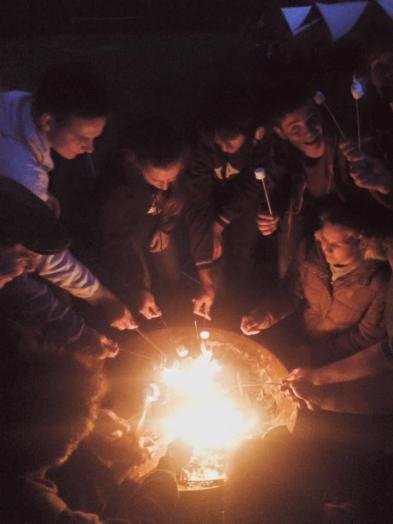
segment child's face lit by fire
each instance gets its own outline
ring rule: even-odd
[[[150,164],[145,165],[140,167],[141,171],[146,182],[152,186],[163,191],[167,191],[172,183],[174,183],[180,173],[184,168],[183,161],[179,160],[172,163],[167,166],[161,167],[156,167]]]
[[[315,239],[319,244],[326,260],[331,265],[335,265],[346,266],[360,262],[362,258],[361,242],[361,236],[349,228],[340,225],[327,222],[315,234]]]
[[[288,140],[292,145],[304,153],[305,156],[312,158],[319,158],[324,154],[325,148],[325,142],[323,132],[321,117],[317,107],[311,102],[294,111],[286,114],[274,128],[274,130],[282,140]]]

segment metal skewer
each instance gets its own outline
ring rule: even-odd
[[[135,330],[151,347],[160,354],[161,359],[161,363],[163,363],[166,361],[166,357],[164,352],[146,335],[138,328],[135,329]]]
[[[154,359],[148,356],[143,354],[136,351],[133,351],[126,348],[121,348],[118,350],[122,353],[135,355],[138,357],[154,362]]]
[[[282,383],[280,382],[258,382],[260,383],[246,384],[242,384],[241,383],[241,388],[249,388],[261,386],[268,386],[277,387],[282,386]],[[231,389],[239,389],[239,386],[240,384],[236,384],[238,385],[232,387]]]
[[[326,100],[325,96],[321,91],[317,91],[314,96],[314,100],[317,105],[323,105],[337,128],[343,140],[347,141],[347,138],[344,132],[341,127],[332,111],[326,102]]]
[[[162,314],[159,318],[160,321],[164,327],[165,328],[169,328],[169,327],[166,321],[164,320]]]
[[[200,339],[198,329],[197,321],[195,319],[194,321],[194,325],[196,334],[198,341],[199,343],[200,341]]]
[[[364,87],[361,81],[357,78],[354,73],[353,80],[351,86],[351,94],[355,102],[356,119],[357,129],[357,138],[358,148],[361,152],[361,142],[360,121],[360,117],[359,100],[364,96],[365,92]]]
[[[357,134],[358,148],[360,152],[361,150],[361,140],[360,123],[360,119],[359,102],[357,98],[355,101],[356,114],[357,128]]]

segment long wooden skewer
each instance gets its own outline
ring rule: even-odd
[[[153,349],[159,353],[161,358],[161,362],[165,362],[166,361],[166,357],[164,352],[145,334],[140,330],[140,328],[135,329],[135,330]]]

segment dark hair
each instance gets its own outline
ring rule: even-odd
[[[365,51],[366,67],[369,67],[372,61],[379,57],[384,53],[389,52],[393,52],[393,44],[391,34],[389,37],[381,38],[371,44]]]
[[[322,197],[319,202],[320,204],[319,218],[321,225],[328,223],[342,226],[352,230],[356,233],[369,237],[374,236],[374,232],[367,215],[362,208],[357,205],[350,205],[346,202],[341,201],[336,195],[332,194]]]
[[[272,97],[271,110],[271,119],[273,124],[279,125],[281,121],[286,115],[299,109],[302,107],[314,102],[313,97],[316,91],[310,85],[291,82],[288,79],[288,81],[277,86]]]
[[[23,474],[54,465],[69,456],[81,440],[91,430],[95,419],[99,401],[105,389],[103,376],[95,366],[89,368],[67,354],[57,354],[39,351],[22,352],[20,347],[9,347],[16,345],[17,341],[2,338],[0,375],[1,379],[0,421],[2,429],[0,439],[1,467],[6,467],[15,474]]]
[[[259,114],[259,109],[256,100],[246,92],[240,88],[235,90],[218,90],[211,94],[203,103],[196,123],[197,129],[197,133],[204,142],[212,143],[216,137],[224,139],[230,139],[242,134],[248,137],[253,137],[256,129],[261,123],[262,119]]]
[[[33,102],[33,113],[37,117],[45,113],[49,113],[53,115],[58,123],[63,123],[72,116],[84,118],[90,118],[105,117],[109,115],[110,111],[110,105],[107,91],[87,64],[75,63],[68,63],[64,64],[57,64],[49,68],[44,75],[38,87],[35,92]]]
[[[122,150],[126,159],[130,152],[133,159],[140,168],[150,164],[155,167],[165,167],[179,160],[184,160],[187,154],[187,142],[185,137],[173,126],[165,119],[158,117],[152,117],[136,123],[132,123],[125,131],[122,143]]]

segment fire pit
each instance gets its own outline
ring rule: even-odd
[[[191,460],[183,468],[180,479],[181,489],[187,491],[204,490],[221,485],[225,482],[227,461],[230,452],[247,439],[262,437],[275,426],[284,425],[292,432],[296,421],[297,409],[294,403],[280,391],[279,384],[288,371],[275,356],[259,344],[239,334],[218,329],[198,333],[192,328],[167,328],[149,334],[150,341],[166,355],[146,378],[144,409],[137,428],[141,444],[150,450],[151,459],[146,466],[150,470],[166,450],[169,443],[175,439],[179,438],[191,444],[193,449]],[[153,348],[144,340],[140,340],[134,349],[152,354]]]

